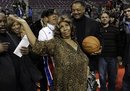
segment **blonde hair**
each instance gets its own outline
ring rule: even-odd
[[[12,27],[14,23],[18,23],[20,26],[20,31],[19,29],[20,33],[19,31],[21,37],[23,37],[25,34],[23,29],[20,23],[17,22],[9,18],[7,18],[8,31],[9,29],[10,32],[14,32],[12,31]]]

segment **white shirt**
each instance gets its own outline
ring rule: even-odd
[[[53,30],[55,29],[55,26],[48,23],[46,27],[44,27],[39,31],[38,40],[41,41],[49,40],[53,38],[54,38],[54,34]]]
[[[39,31],[38,40],[41,41],[49,40],[53,38],[54,38],[54,34],[53,30],[55,29],[55,26],[48,23],[46,27],[44,27]],[[52,62],[54,67],[55,67],[52,56],[51,58]],[[44,57],[43,56],[43,58],[44,58]]]

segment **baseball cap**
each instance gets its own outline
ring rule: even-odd
[[[48,9],[46,13],[46,15],[47,17],[54,14],[58,14],[57,13],[55,9]]]

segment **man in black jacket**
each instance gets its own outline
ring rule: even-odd
[[[122,36],[124,37],[122,37],[124,41],[123,41],[122,45],[123,43],[124,45],[122,49],[124,50],[123,63],[125,67],[125,73],[123,78],[123,82],[122,91],[129,91],[130,89],[130,5],[126,5],[124,8],[124,12],[125,18],[123,22],[123,27]]]
[[[76,34],[77,40],[81,47],[82,49],[82,42],[85,37],[90,36],[94,36],[98,38],[100,41],[101,39],[100,27],[98,23],[97,21],[96,23],[96,21],[89,18],[85,16],[85,10],[86,6],[84,2],[82,1],[77,1],[79,0],[75,1],[74,1],[71,6],[71,13],[73,21],[73,23],[75,26],[76,30]],[[95,56],[93,56],[91,55],[86,53],[89,57],[90,61],[89,66],[90,66],[90,70],[93,71],[94,71],[98,68],[94,68],[98,66],[96,65],[98,61],[96,54]]]
[[[8,52],[9,48],[10,44],[11,46],[10,42],[10,38],[6,35],[6,18],[5,14],[4,14],[0,12],[0,90],[3,91],[19,91],[17,85],[16,77],[15,72],[15,68],[13,64],[13,61],[10,55],[9,54],[9,50]]]

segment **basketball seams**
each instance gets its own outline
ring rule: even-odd
[[[86,49],[89,50],[88,52],[94,52],[94,51],[98,51],[97,49],[99,49],[98,45],[94,43],[86,42],[85,43],[88,43],[91,44],[90,46],[88,45],[86,47],[84,46],[84,44],[83,44],[83,47],[85,47],[84,49]],[[91,45],[95,45],[95,47],[92,47]],[[88,47],[86,48],[86,47]],[[90,51],[90,50],[92,50]]]
[[[100,41],[95,37],[91,36],[91,38],[95,40],[99,45],[100,43]]]
[[[100,47],[99,44],[100,46],[100,41],[94,36],[89,36],[87,37],[83,40],[82,45],[85,51],[89,53],[92,53],[98,51]]]

